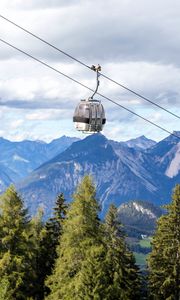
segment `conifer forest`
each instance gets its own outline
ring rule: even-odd
[[[91,300],[139,300],[143,299],[162,300],[180,300],[180,185],[175,186],[170,204],[165,206],[166,213],[159,218],[156,230],[152,239],[152,251],[147,257],[147,268],[144,272],[138,267],[135,258],[126,241],[126,234],[117,213],[117,208],[111,204],[104,220],[99,219],[100,208],[96,196],[96,189],[91,177],[85,176],[74,192],[73,200],[70,204],[62,193],[57,196],[52,216],[44,222],[43,210],[39,209],[35,217],[31,217],[24,205],[22,197],[16,190],[14,186],[10,186],[0,198],[0,300],[44,300]]]

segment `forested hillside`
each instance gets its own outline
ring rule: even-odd
[[[126,242],[123,226],[118,214],[118,209],[111,204],[103,222],[98,217],[100,208],[96,196],[96,189],[90,177],[86,175],[73,193],[73,201],[68,205],[62,193],[56,198],[56,204],[53,210],[53,216],[44,223],[42,209],[34,218],[30,217],[21,197],[11,185],[0,198],[0,300],[27,299],[41,300],[45,299],[50,300],[90,299],[125,300],[158,299],[166,299],[179,300],[180,292],[179,278],[180,230],[180,184],[175,187],[171,203],[166,206],[166,214],[159,218],[156,231],[152,241],[152,252],[148,259],[148,268],[149,276],[144,279]],[[141,201],[138,209],[142,208]],[[143,208],[149,211],[150,207]]]

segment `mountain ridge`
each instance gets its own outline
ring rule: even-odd
[[[19,180],[27,175],[36,168],[44,162],[50,159],[58,153],[63,151],[71,145],[71,143],[78,140],[77,138],[72,138],[64,136],[58,139],[52,140],[49,144],[39,140],[35,141],[26,140],[18,142],[13,142],[6,139],[0,137],[0,162],[1,166],[9,169],[16,173],[16,180],[15,178],[11,181],[15,182]]]
[[[120,203],[134,199],[135,200],[140,199],[153,202],[159,205],[164,203],[168,203],[173,185],[177,180],[177,178],[169,178],[165,173],[162,168],[159,168],[158,159],[159,152],[157,144],[147,149],[139,149],[128,147],[126,144],[109,140],[101,134],[95,134],[73,144],[63,152],[41,166],[22,182],[19,187],[21,192],[30,199],[30,206],[35,204],[36,199],[41,199],[41,200],[48,212],[50,212],[53,200],[59,192],[63,192],[66,198],[70,201],[75,188],[84,175],[90,175],[95,179],[97,190],[97,196],[102,206],[103,216],[107,210],[110,203],[114,202],[118,207]],[[167,144],[167,150],[169,150],[169,139],[166,140],[164,146]],[[158,151],[155,151],[156,146]]]
[[[157,143],[150,140],[142,136],[133,140],[133,145],[129,145],[129,141],[125,142],[119,142],[108,139],[101,134],[95,134],[86,137],[82,140],[72,139],[65,136],[54,140],[48,144],[49,150],[46,149],[47,144],[42,141],[37,141],[34,143],[31,141],[15,142],[15,151],[11,149],[11,142],[4,139],[0,139],[0,145],[1,149],[0,158],[4,155],[7,160],[5,166],[0,159],[0,175],[1,193],[6,186],[10,184],[9,179],[15,184],[24,197],[27,206],[30,206],[31,212],[34,213],[39,205],[43,206],[48,215],[50,214],[53,204],[58,193],[63,192],[68,201],[71,201],[73,192],[84,175],[91,175],[95,181],[97,189],[97,196],[100,202],[102,209],[104,215],[108,208],[109,204],[113,202],[118,206],[123,202],[140,199],[153,202],[159,205],[168,202],[170,198],[172,187],[180,181],[179,162],[179,149],[180,145],[179,140],[172,135]],[[25,177],[19,178],[18,170],[24,169],[27,175],[27,166],[29,162],[29,157],[35,161],[33,167],[34,171],[29,170],[29,175]],[[145,148],[135,145],[144,139],[146,143]],[[31,157],[33,152],[38,147],[38,152],[37,156]],[[52,154],[49,160],[46,155],[48,151]],[[4,184],[1,178],[2,176],[4,179]],[[20,179],[18,184],[16,178]],[[4,148],[1,147],[3,142]]]

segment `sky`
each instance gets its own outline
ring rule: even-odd
[[[174,0],[84,0],[27,0],[0,0],[0,15],[4,16],[46,40],[67,53],[82,61],[89,66],[100,64],[104,74],[178,115],[180,110],[179,100],[180,96],[180,0]],[[72,119],[75,108],[81,99],[86,99],[91,96],[91,92],[0,42],[0,136],[17,142],[25,139],[50,141],[63,135],[72,136],[83,138],[84,134],[76,131]],[[94,89],[96,85],[95,73],[46,45],[0,18],[0,37],[71,77]],[[107,122],[102,133],[113,140],[124,141],[143,135],[151,139],[158,141],[165,138],[168,134],[99,96],[95,98],[101,100],[106,112]],[[171,132],[180,130],[180,119],[174,117],[116,85],[101,76],[100,80],[99,93],[103,94]]]

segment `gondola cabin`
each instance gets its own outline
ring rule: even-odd
[[[75,110],[73,118],[73,122],[75,123],[75,126],[78,131],[82,131],[85,133],[93,133],[102,131],[103,127],[106,122],[105,113],[103,106],[100,101],[91,99],[87,99],[89,100],[81,100],[79,104],[77,106]]]

